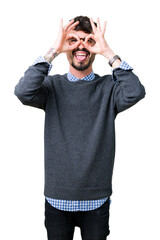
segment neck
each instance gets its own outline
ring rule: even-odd
[[[80,71],[76,70],[73,66],[70,65],[70,73],[72,74],[76,77],[80,79],[85,77],[91,73],[92,71],[92,66],[91,66],[85,70],[84,71]]]

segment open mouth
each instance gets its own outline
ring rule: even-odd
[[[77,61],[78,60],[80,62],[85,61],[89,55],[89,53],[85,51],[75,51],[73,54]]]

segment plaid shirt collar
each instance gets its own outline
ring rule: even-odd
[[[70,70],[67,75],[68,80],[72,82],[78,81],[79,80],[92,81],[95,77],[95,75],[93,71],[88,75],[83,78],[80,79],[76,77],[72,74],[71,74]]]

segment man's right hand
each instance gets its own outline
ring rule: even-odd
[[[69,32],[80,22],[74,22],[74,20],[72,20],[63,27],[63,19],[61,19],[60,23],[59,32],[56,40],[52,47],[51,47],[47,53],[44,57],[47,62],[51,63],[54,58],[61,53],[66,53],[64,52],[70,51],[78,47],[79,41],[80,41],[76,34],[72,34],[74,33],[69,34]],[[72,37],[73,37],[77,39],[77,40],[74,45],[69,45],[69,44],[67,40]]]

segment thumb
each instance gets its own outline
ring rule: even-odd
[[[88,51],[93,52],[92,48],[88,43],[84,42],[83,43],[84,46]]]

